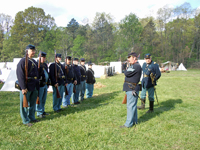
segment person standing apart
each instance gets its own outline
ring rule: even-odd
[[[65,95],[65,92],[64,94],[62,102],[63,102],[63,107],[66,108],[69,106],[70,106],[70,99],[73,92],[73,88],[75,84],[76,86],[77,82],[77,81],[73,67],[71,63],[71,56],[67,56],[65,60],[65,63],[63,65],[65,66],[65,70],[67,77],[68,84],[67,85],[68,95]]]
[[[154,86],[156,85],[156,81],[160,78],[161,74],[159,67],[159,66],[156,62],[152,61],[151,54],[147,53],[149,54],[145,54],[144,60],[145,58],[146,63],[143,64],[142,69],[143,73],[142,86],[142,90],[140,95],[141,97],[141,106],[136,107],[139,109],[145,109],[146,92],[148,91],[149,106],[149,110],[145,113],[150,113],[154,112],[153,107],[154,109]],[[155,77],[154,82],[154,84],[152,84],[152,82],[151,75]]]
[[[73,70],[74,70],[77,81],[77,84],[73,86],[75,86],[75,93],[72,94],[72,104],[80,104],[79,100],[78,102],[79,98],[80,87],[81,85],[80,86],[81,80],[81,74],[80,69],[78,65],[78,61],[79,59],[78,58],[74,58],[73,63],[74,63],[73,66]]]
[[[40,85],[39,92],[39,96],[40,104],[36,104],[37,117],[38,116],[40,118],[45,118],[45,115],[49,115],[49,113],[46,113],[45,110],[45,106],[47,95],[47,90],[50,83],[49,77],[48,68],[47,64],[45,63],[46,59],[46,54],[45,52],[41,52],[41,62],[39,72]]]
[[[92,64],[90,61],[88,64],[88,70],[86,72],[86,98],[91,98],[93,96],[94,84],[96,81],[94,75],[94,71],[92,69]]]
[[[137,118],[138,120],[137,113],[137,102],[138,98],[139,88],[138,82],[140,81],[140,77],[141,77],[142,70],[141,66],[137,63],[137,54],[134,52],[128,54],[128,61],[130,65],[127,69],[127,70],[124,71],[125,79],[123,86],[123,91],[125,91],[127,95],[127,119],[124,125],[119,127],[122,128],[127,128],[131,127],[136,124],[137,124]]]
[[[35,54],[35,46],[30,44],[26,47],[26,48],[28,55],[28,66],[26,69],[28,69],[28,73],[27,78],[28,80],[26,84],[25,64],[26,58],[24,57],[21,59],[17,65],[17,68],[16,73],[20,88],[20,113],[22,120],[23,124],[27,125],[25,126],[30,126],[34,125],[30,122],[37,122],[39,121],[35,119],[35,111],[36,101],[38,93],[39,84],[38,77],[38,68],[37,63],[33,58]],[[24,99],[23,100],[23,95],[26,95],[27,101],[29,105],[29,107],[23,107],[23,103]]]
[[[61,54],[56,54],[56,63],[52,63],[49,68],[50,69],[49,74],[51,82],[53,89],[53,108],[54,112],[58,113],[59,112],[63,109],[61,109],[63,93],[65,91],[65,87],[63,86],[67,86],[67,77],[66,75],[64,66],[60,63],[61,61]],[[56,89],[57,87],[61,97],[59,99],[57,96],[57,89]],[[57,76],[57,82],[56,79],[55,70],[55,66],[56,64]]]
[[[86,59],[82,58],[80,60],[80,66],[79,66],[81,74],[81,78],[80,89],[79,100],[82,101],[84,100],[84,96],[86,88],[86,73],[85,60]]]

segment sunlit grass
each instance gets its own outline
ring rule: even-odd
[[[0,92],[0,149],[85,149],[121,149],[119,150],[129,149],[199,149],[200,129],[199,122],[200,124],[200,103],[199,99],[200,95],[199,89],[200,83],[200,70],[190,70],[186,72],[177,72],[164,73],[158,83],[157,92],[160,106],[155,100],[154,113],[150,114],[145,113],[148,109],[149,102],[147,100],[146,109],[142,111],[138,111],[138,126],[127,129],[120,129],[119,126],[124,124],[126,119],[126,105],[121,104],[125,92],[122,91],[122,87],[124,80],[124,75],[122,74],[113,76],[106,79],[97,79],[97,81],[106,86],[105,87],[94,90],[94,97],[90,99],[87,99],[77,106],[68,108],[60,113],[53,113],[52,104],[52,93],[48,94],[46,106],[46,111],[51,114],[45,118],[40,122],[35,124],[31,127],[27,127],[22,124],[21,118],[19,112],[19,92]],[[141,105],[139,101],[137,105]]]

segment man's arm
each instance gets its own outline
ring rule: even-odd
[[[55,64],[51,64],[49,68],[49,77],[50,75],[51,84],[54,86],[56,84],[55,73]]]
[[[27,88],[25,82],[25,73],[24,69],[25,65],[25,59],[22,58],[18,64],[17,67],[17,71],[16,72],[18,81],[21,88],[22,89],[26,89]]]

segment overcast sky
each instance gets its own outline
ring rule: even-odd
[[[73,17],[77,21],[82,24],[82,20],[85,18],[89,18],[89,23],[92,23],[97,11],[101,13],[104,12],[113,16],[115,22],[118,22],[126,16],[130,14],[131,12],[136,14],[140,18],[146,17],[152,14],[152,15],[156,13],[158,9],[168,4],[169,6],[174,7],[179,6],[185,2],[189,2],[193,8],[200,8],[200,0],[102,0],[98,1],[94,0],[2,0],[0,7],[0,13],[5,13],[3,14],[10,15],[14,19],[17,12],[22,11],[32,6],[42,8],[46,14],[50,14],[55,20],[57,26],[61,26],[65,27]]]

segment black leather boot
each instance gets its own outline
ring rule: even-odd
[[[149,110],[145,113],[151,113],[155,111],[153,109],[154,105],[154,101],[150,101],[149,105],[150,104]]]

